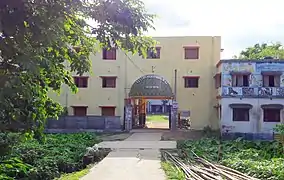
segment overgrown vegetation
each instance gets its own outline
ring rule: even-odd
[[[265,180],[280,180],[284,179],[284,155],[282,150],[282,146],[279,142],[257,141],[247,141],[239,139],[232,141],[222,141],[220,147],[220,143],[219,139],[209,138],[199,140],[195,141],[179,141],[178,144],[179,154],[180,158],[186,161],[195,158],[193,152],[199,156],[211,162],[217,162],[221,164],[244,173],[253,177]]]
[[[92,146],[100,141],[96,135],[91,133],[76,133],[74,134],[50,134],[46,135],[46,142],[40,144],[38,141],[31,139],[21,142],[13,147],[10,153],[6,155],[1,157],[0,172],[0,179],[7,180],[17,179],[48,180],[60,177],[60,175],[64,173],[68,173],[80,170],[86,167],[82,160],[87,148]]]
[[[284,124],[277,124],[275,128],[274,129],[275,132],[279,134],[280,134],[280,142],[282,143],[283,147],[283,155],[284,153]]]

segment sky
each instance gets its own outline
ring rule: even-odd
[[[284,42],[284,0],[265,0],[261,1],[253,0],[195,0],[143,0],[147,9],[150,13],[154,13],[158,15],[154,25],[156,30],[151,30],[146,34],[153,36],[192,36],[196,35],[221,36],[222,40],[222,47],[224,50],[222,53],[222,59],[228,59],[237,54],[242,50],[257,43]]]

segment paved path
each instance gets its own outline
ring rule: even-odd
[[[90,173],[83,177],[82,180],[93,180],[97,179],[102,180],[165,180],[166,178],[164,171],[161,169],[160,158],[160,148],[176,148],[176,142],[172,141],[160,141],[162,133],[135,133],[123,141],[116,141],[108,142],[106,141],[99,144],[100,147],[111,148],[112,152],[97,165],[91,169]]]

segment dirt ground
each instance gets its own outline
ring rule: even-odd
[[[203,131],[191,130],[179,130],[175,132],[168,131],[163,133],[161,140],[166,140],[164,141],[171,140],[196,140],[200,139],[205,136],[204,135]]]
[[[150,128],[148,129],[139,129],[135,131],[134,129],[132,133],[122,133],[106,134],[101,136],[101,139],[104,141],[122,141],[129,137],[130,136],[135,132],[160,132],[163,134],[161,138],[161,140],[166,141],[186,140],[196,140],[200,139],[206,135],[202,132],[204,131],[190,130],[178,130],[175,132],[169,131],[171,130],[156,128]]]
[[[106,141],[122,141],[126,139],[134,133],[111,133],[113,134],[109,133],[111,134],[105,134],[101,136],[101,140]]]

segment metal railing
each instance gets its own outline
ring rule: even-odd
[[[222,96],[235,97],[240,97],[238,96],[245,97],[283,97],[284,99],[284,87],[221,87]]]

